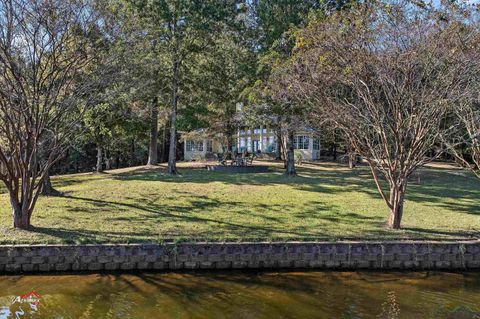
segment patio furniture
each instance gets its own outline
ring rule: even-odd
[[[232,159],[231,164],[233,166],[245,166],[244,158],[240,155],[238,154]]]
[[[227,165],[227,154],[222,153],[218,153],[216,154],[217,160],[219,163],[219,164],[224,166]]]

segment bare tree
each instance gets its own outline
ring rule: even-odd
[[[400,229],[409,176],[418,168],[435,158],[443,149],[438,149],[440,138],[446,131],[445,119],[449,103],[455,98],[454,94],[461,91],[469,65],[469,60],[456,58],[459,51],[480,50],[478,46],[471,48],[462,46],[460,41],[453,41],[465,23],[454,15],[444,15],[448,10],[421,7],[406,1],[393,3],[371,2],[354,6],[351,10],[336,13],[326,19],[314,20],[302,31],[298,33],[295,56],[295,71],[290,82],[290,91],[315,106],[316,110],[344,132],[349,144],[353,146],[356,153],[363,157],[370,167],[377,189],[390,211],[388,226],[393,229]],[[431,151],[436,148],[437,152],[431,156]]]
[[[480,101],[478,100],[475,102],[457,105],[455,108],[455,114],[457,117],[457,127],[460,128],[457,136],[457,143],[449,143],[449,150],[455,157],[461,166],[471,170],[480,179]],[[466,145],[467,152],[461,152],[458,148],[458,144]]]
[[[455,134],[447,134],[443,140],[449,148],[449,152],[453,155],[461,166],[470,170],[480,179],[480,49],[480,26],[475,17],[464,12],[462,16],[464,20],[469,21],[456,30],[455,37],[450,41],[457,41],[464,49],[456,52],[455,59],[463,61],[468,64],[468,68],[460,68],[458,73],[462,78],[461,84],[452,95],[451,103],[452,117],[449,119],[451,127]],[[455,65],[462,65],[462,62]]]
[[[0,179],[5,185],[8,191],[13,212],[13,227],[25,229],[30,227],[32,214],[40,192],[42,183],[51,166],[58,160],[77,126],[82,106],[77,102],[88,94],[89,86],[80,84],[81,73],[89,66],[93,44],[89,36],[94,31],[94,10],[87,0],[0,0]],[[41,149],[49,151],[43,156]]]

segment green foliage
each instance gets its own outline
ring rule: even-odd
[[[259,0],[254,2],[256,3],[255,8],[258,18],[258,26],[260,34],[260,42],[263,50],[268,50],[274,46],[279,47],[282,39],[287,31],[304,23],[306,17],[312,9],[322,7],[324,1],[312,0],[299,1],[297,0]]]
[[[188,132],[193,131],[199,129],[208,127],[209,123],[208,119],[210,115],[210,113],[207,106],[203,104],[199,104],[195,105],[193,104],[189,104],[184,107],[179,115],[178,122],[178,127],[179,131],[184,131]]]

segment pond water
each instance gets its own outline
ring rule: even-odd
[[[437,273],[429,272],[407,273],[331,272],[232,272],[214,273],[146,273],[114,275],[110,274],[39,276],[0,276],[0,318],[256,318],[451,318],[471,318],[480,319],[480,273]]]

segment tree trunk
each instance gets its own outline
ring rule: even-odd
[[[296,174],[295,164],[294,151],[293,138],[294,140],[293,132],[288,134],[288,148],[286,166],[286,170],[285,175],[290,176],[295,176]]]
[[[103,157],[103,152],[102,147],[97,145],[97,159],[96,168],[96,172],[99,173],[103,171],[103,167],[102,163]]]
[[[397,187],[393,186],[390,191],[390,202],[391,206],[390,215],[388,220],[388,224],[389,228],[394,229],[401,229],[401,223],[403,215],[403,211],[404,203],[406,188],[406,178],[405,182],[401,182],[400,186]]]
[[[348,162],[349,162],[348,164],[350,169],[354,169],[356,165],[355,160],[355,154],[351,153],[348,156]]]
[[[111,164],[112,162],[112,158],[111,158],[109,153],[106,154],[109,154],[105,156],[105,168],[106,170],[110,170],[112,166]]]
[[[276,141],[277,139],[275,154],[275,160],[282,160],[282,149],[281,145],[282,141],[281,131],[282,130],[278,129],[276,131]]]
[[[176,134],[177,109],[178,95],[178,91],[179,63],[174,56],[173,66],[172,89],[172,99],[171,120],[170,135],[171,133],[170,140],[169,152],[168,167],[168,173],[173,175],[177,174],[176,163],[176,145],[177,141]]]
[[[226,149],[227,147],[226,154],[226,158],[227,160],[231,160],[235,158],[234,154],[233,153],[233,141],[232,134],[227,133],[227,137],[226,142],[227,142]],[[238,150],[237,151],[238,153]]]
[[[348,146],[350,147],[347,147],[348,165],[350,169],[354,169],[356,165],[356,155],[352,147]]]
[[[159,98],[155,97],[152,103],[151,112],[150,135],[149,153],[147,165],[158,165],[158,116],[159,112],[158,107],[158,99]]]
[[[46,196],[60,196],[64,195],[59,191],[53,188],[50,177],[50,172],[48,171],[42,183],[41,195]]]
[[[30,218],[28,209],[25,209],[24,206],[17,202],[11,197],[10,202],[11,200],[12,212],[13,218],[14,228],[17,228],[26,230],[30,228]]]
[[[168,152],[168,133],[169,129],[168,128],[169,123],[170,122],[166,123],[162,130],[162,141],[160,151],[160,158],[162,163],[168,161],[168,156],[167,158]]]
[[[332,148],[333,156],[333,161],[337,161],[338,154],[337,153],[337,135],[335,129],[333,131],[333,144]]]
[[[136,154],[135,142],[135,138],[132,138],[131,142],[130,153],[131,151],[130,166],[135,166],[136,162],[136,157],[135,152]]]

